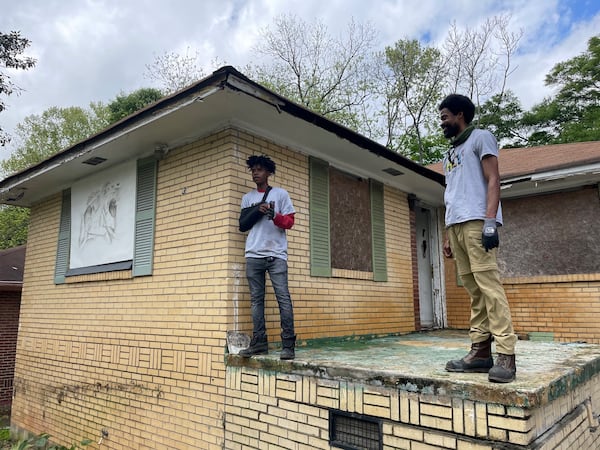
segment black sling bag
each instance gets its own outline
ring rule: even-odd
[[[268,194],[271,189],[271,186],[267,186],[266,190],[262,199],[260,203],[249,207],[243,208],[240,213],[239,222],[239,231],[244,232],[250,230],[254,225],[263,215],[259,210],[259,206],[266,201]]]

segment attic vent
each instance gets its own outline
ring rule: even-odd
[[[91,165],[93,166],[98,165],[106,161],[106,158],[98,157],[93,157],[89,159],[82,162],[85,164]]]
[[[9,189],[1,198],[6,201],[10,202],[14,202],[18,201],[22,199],[25,193],[26,189],[24,188],[16,188],[14,189]]]
[[[382,440],[381,421],[375,418],[366,416],[338,411],[330,411],[329,430],[330,445],[348,450],[382,450]]]
[[[390,167],[382,170],[385,172],[393,176],[396,176],[403,175],[403,172],[400,171],[396,169]]]

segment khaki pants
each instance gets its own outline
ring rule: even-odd
[[[514,333],[509,305],[499,277],[496,256],[497,248],[486,252],[481,243],[481,237],[483,221],[476,220],[453,225],[447,229],[448,236],[453,255],[456,260],[457,271],[471,300],[470,337],[472,342],[477,343],[487,340],[491,333],[494,337],[497,352],[510,355],[514,354],[517,337]]]

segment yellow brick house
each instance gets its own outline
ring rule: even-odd
[[[160,101],[40,163],[0,182],[0,202],[32,209],[24,275],[10,429],[16,434],[48,432],[55,441],[66,444],[86,437],[94,440],[93,448],[129,449],[227,449],[225,430],[227,331],[251,332],[249,297],[244,274],[244,235],[236,229],[241,197],[254,186],[244,164],[248,155],[265,153],[275,160],[278,170],[270,183],[287,189],[297,210],[295,227],[289,231],[289,278],[299,342],[325,338],[403,334],[423,328],[445,326],[446,312],[443,303],[443,265],[438,251],[426,252],[424,247],[439,249],[439,211],[443,195],[443,176],[413,162],[372,141],[274,94],[230,67],[223,67],[194,85]],[[279,318],[275,298],[267,295],[267,329],[278,330]],[[270,333],[271,345],[277,346],[279,331]]]

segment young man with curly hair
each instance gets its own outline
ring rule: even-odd
[[[291,229],[294,224],[295,211],[287,191],[279,187],[269,187],[268,178],[275,173],[276,165],[267,155],[252,155],[245,161],[257,188],[242,196],[241,209],[257,205],[261,216],[251,228],[246,239],[245,251],[246,263],[246,274],[250,290],[253,325],[253,333],[250,346],[238,353],[244,357],[268,353],[268,340],[264,314],[265,300],[265,275],[268,271],[278,304],[280,317],[282,348],[280,359],[285,360],[294,359],[296,338],[294,326],[293,307],[288,287],[287,243],[286,230]]]

